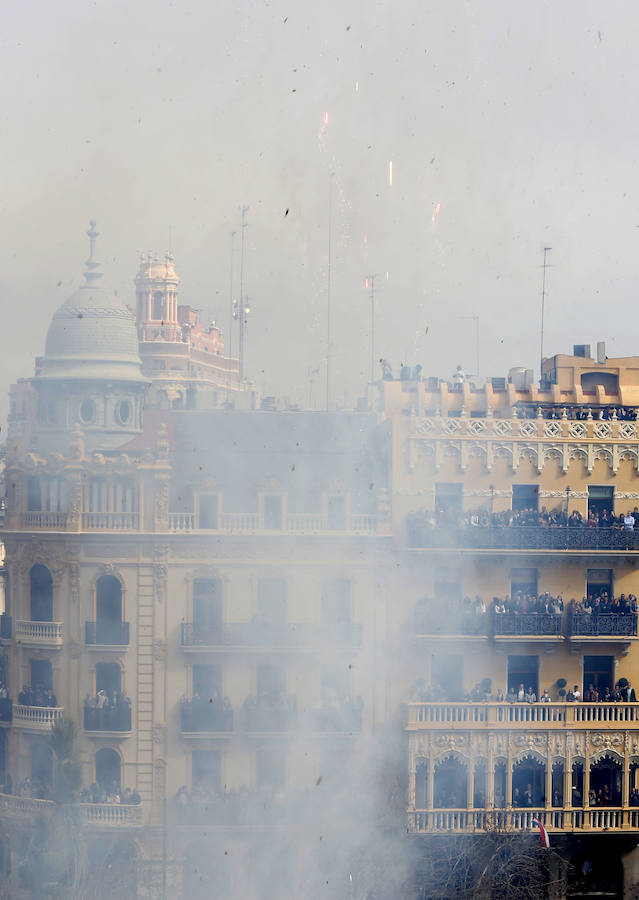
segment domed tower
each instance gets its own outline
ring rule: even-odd
[[[167,341],[182,341],[182,329],[178,316],[178,291],[179,279],[175,271],[173,257],[167,253],[163,261],[149,253],[141,255],[140,268],[135,280],[136,292],[136,316],[139,340],[143,342],[160,340]]]
[[[99,235],[92,220],[87,234],[90,240],[90,256],[86,263],[85,282],[54,314],[46,338],[45,354],[37,363],[33,382],[38,398],[38,425],[39,443],[42,449],[57,450],[66,447],[71,430],[79,425],[84,433],[87,450],[116,448],[141,431],[144,393],[148,382],[142,374],[135,323],[131,312],[112,294],[103,287],[100,266],[95,257],[95,243]]]

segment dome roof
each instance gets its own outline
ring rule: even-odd
[[[46,336],[45,354],[41,361],[38,379],[64,379],[75,378],[142,382],[146,381],[141,372],[137,333],[133,316],[125,306],[101,285],[102,274],[94,257],[95,240],[99,234],[95,231],[95,223],[91,221],[88,233],[90,240],[90,256],[85,273],[85,282],[54,314]]]

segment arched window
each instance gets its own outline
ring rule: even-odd
[[[560,760],[556,760],[552,766],[552,794],[551,801],[554,808],[561,808],[564,804],[564,763]]]
[[[163,309],[163,296],[161,292],[155,292],[153,296],[153,320],[161,320],[164,318]]]
[[[428,761],[424,759],[418,759],[416,765],[415,792],[415,809],[426,809],[428,804]]]
[[[53,621],[53,584],[51,574],[47,568],[40,564],[35,564],[30,571],[30,615],[31,621],[45,622],[49,622]]]
[[[606,756],[591,765],[590,778],[590,805],[606,807],[613,806],[620,806],[622,797],[622,781],[623,775],[621,762],[611,757]]]
[[[40,479],[36,476],[29,476],[27,479],[27,505],[28,511],[34,512],[38,512],[42,510],[42,492]]]
[[[121,762],[119,754],[114,750],[110,748],[101,748],[95,755],[96,782],[102,790],[108,793],[119,792],[121,784]]]
[[[124,643],[122,635],[122,590],[120,582],[114,575],[103,575],[97,580],[96,587],[96,644],[119,644]]]
[[[434,807],[439,808],[450,808],[455,809],[466,808],[467,802],[467,770],[461,762],[454,758],[448,758],[436,764],[434,776]]]
[[[36,791],[42,795],[46,795],[51,787],[53,780],[53,764],[52,751],[46,744],[38,743],[31,744],[31,779]]]
[[[522,807],[527,808],[544,806],[545,802],[545,766],[539,761],[532,757],[526,757],[513,767],[512,785],[513,791],[512,803],[514,807]]]
[[[479,760],[475,763],[473,789],[473,808],[482,809],[486,807],[486,790],[487,786],[486,775],[486,762],[483,760]]]

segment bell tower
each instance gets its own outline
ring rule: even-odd
[[[173,258],[168,252],[162,261],[150,253],[141,255],[139,270],[135,280],[136,294],[136,318],[139,341],[182,341],[182,330],[178,318],[178,291],[179,279],[175,271]]]

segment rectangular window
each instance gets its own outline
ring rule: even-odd
[[[114,693],[121,691],[121,666],[117,663],[102,662],[96,664],[96,692],[104,691],[110,696]]]
[[[350,583],[348,579],[329,579],[322,582],[322,623],[328,625],[341,625],[350,623]]]
[[[257,690],[258,698],[264,698],[272,701],[276,701],[285,696],[286,690],[286,674],[284,668],[280,666],[272,664],[262,664],[258,666],[257,677]]]
[[[282,579],[258,579],[258,610],[261,624],[269,626],[284,626],[287,621],[287,615],[286,582]]]
[[[31,686],[35,691],[38,687],[44,690],[53,690],[52,666],[50,661],[44,660],[30,659],[30,666]]]
[[[437,483],[435,486],[435,507],[437,513],[456,514],[461,513],[462,507],[462,483]]]
[[[283,526],[283,498],[279,495],[265,495],[263,499],[264,519],[264,528],[267,530],[282,530]]]
[[[256,748],[256,785],[259,790],[279,791],[285,786],[286,768],[285,751],[283,745],[277,744],[270,746]]]
[[[431,682],[433,686],[443,693],[443,698],[452,701],[463,700],[463,664],[461,655],[449,654],[438,654],[432,656],[431,673]]]
[[[586,595],[593,598],[606,593],[609,597],[613,597],[613,570],[605,569],[588,569],[586,575]]]
[[[342,495],[329,495],[327,499],[327,525],[329,530],[346,530],[347,526],[346,517],[346,497]]]
[[[337,700],[342,700],[348,697],[350,693],[350,674],[346,664],[342,665],[325,664],[321,666],[320,675],[320,694],[323,702],[329,702]]]
[[[210,700],[215,696],[221,696],[222,690],[222,674],[220,665],[212,664],[195,664],[193,667],[193,695],[197,694],[202,699]]]
[[[583,677],[582,700],[591,684],[599,691],[603,691],[607,688],[613,689],[614,683],[614,657],[606,655],[598,656],[589,656],[585,655],[583,662]]]
[[[539,489],[538,485],[530,484],[513,484],[512,488],[513,492],[512,501],[512,510],[517,511],[528,510],[532,509],[537,511],[539,506]]]
[[[511,572],[511,597],[517,594],[537,596],[538,574],[538,570],[531,568],[527,569],[513,569]]]
[[[539,698],[539,681],[538,677],[539,669],[539,659],[537,655],[513,655],[508,657],[508,679],[507,688],[509,692],[512,688],[516,695],[522,685],[525,692],[531,687],[535,694]]]
[[[201,529],[216,530],[219,528],[218,495],[201,495],[199,499],[199,518],[198,527]]]
[[[221,787],[221,755],[219,750],[194,750],[192,753],[192,783],[193,787],[207,791],[211,791],[215,793],[219,792]]]
[[[194,579],[194,625],[204,629],[219,629],[222,623],[222,585],[220,579]]]
[[[39,477],[33,476],[29,476],[27,480],[27,503],[29,511],[41,511],[42,507],[41,485]]]
[[[588,513],[595,512],[600,515],[605,509],[609,514],[613,512],[614,504],[614,486],[608,486],[588,485]]]

